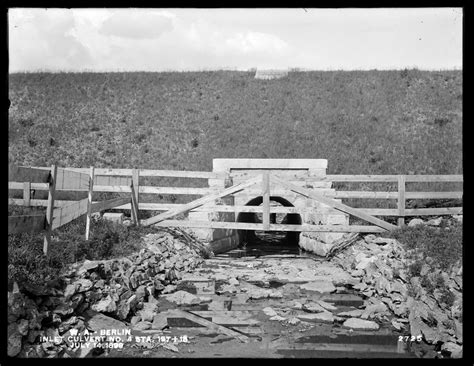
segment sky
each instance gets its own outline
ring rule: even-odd
[[[9,72],[60,71],[181,71],[227,69],[246,70],[253,68],[264,69],[353,70],[417,68],[427,70],[462,69],[463,8],[405,8],[343,9],[288,8],[264,9],[215,9],[167,8],[137,9],[131,8],[115,9],[111,8],[71,9],[12,8],[8,10],[9,34]]]

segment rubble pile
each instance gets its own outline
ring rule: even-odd
[[[440,351],[447,351],[453,357],[460,357],[462,353],[462,263],[457,263],[448,274],[431,265],[433,261],[430,257],[424,258],[425,263],[421,270],[420,276],[410,277],[407,267],[413,261],[414,253],[405,250],[397,240],[389,238],[377,237],[373,235],[368,235],[363,239],[358,241],[353,245],[337,255],[332,259],[332,263],[336,263],[353,276],[360,279],[360,283],[352,287],[367,297],[364,310],[358,310],[351,312],[350,316],[362,319],[372,319],[382,321],[390,321],[394,328],[415,337],[421,335],[426,342],[437,346]],[[424,275],[433,278],[442,278],[445,286],[453,296],[454,301],[446,303],[439,288],[430,289],[422,285]],[[339,317],[349,315],[340,313]]]
[[[175,310],[191,308],[214,323],[258,334],[269,324],[273,327],[288,328],[288,332],[307,332],[318,324],[344,332],[384,333],[388,328],[394,333],[404,336],[410,335],[435,346],[436,351],[455,358],[462,356],[462,263],[457,263],[446,272],[437,267],[433,258],[425,255],[420,261],[419,252],[407,250],[396,239],[373,235],[359,236],[350,235],[325,258],[317,259],[313,257],[291,258],[287,257],[258,259],[248,258],[238,260],[215,257],[204,262],[202,257],[207,255],[201,244],[184,232],[168,230],[142,236],[143,247],[140,251],[124,258],[99,261],[87,261],[73,265],[64,272],[64,288],[33,288],[27,285],[20,292],[17,285],[8,295],[8,355],[24,357],[73,357],[64,341],[54,341],[59,336],[66,338],[73,331],[93,330],[105,324],[110,328],[127,327],[137,331],[155,330],[159,332],[173,324],[185,324],[187,313]],[[442,220],[435,219],[425,222],[413,222],[411,226],[424,225],[438,226]],[[48,336],[52,341],[39,342],[39,336]],[[420,264],[419,272],[413,272],[413,264]],[[94,322],[89,317],[92,311]]]
[[[138,316],[140,321],[153,321],[155,295],[175,291],[177,281],[182,278],[182,274],[193,269],[203,261],[196,243],[190,244],[186,237],[165,231],[161,231],[143,236],[143,248],[139,252],[123,258],[99,261],[87,261],[70,266],[64,274],[65,287],[61,289],[33,287],[26,285],[21,293],[16,285],[13,291],[8,293],[8,356],[33,357],[55,357],[63,355],[67,344],[50,342],[39,342],[40,336],[47,336],[52,339],[66,334],[73,327],[80,332],[85,329],[84,312],[89,309],[125,321]]]

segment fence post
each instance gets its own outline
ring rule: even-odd
[[[404,220],[405,212],[405,182],[406,180],[404,175],[399,175],[398,178],[398,200],[397,204],[398,208],[398,226],[402,228],[405,224],[405,218]]]
[[[131,210],[132,218],[135,224],[135,225],[139,226],[139,219],[138,215],[139,207],[139,170],[137,169],[133,169],[132,172],[131,193]]]
[[[269,172],[263,172],[262,187],[263,209],[263,218],[262,216],[263,228],[265,230],[269,230],[270,222],[270,195],[269,176]]]
[[[31,192],[31,182],[24,182],[23,197],[23,201],[24,199],[23,205],[28,207],[30,206]]]
[[[136,199],[134,186],[132,181],[130,186],[131,190],[131,211],[132,219],[135,225],[139,226],[138,211]]]
[[[135,199],[137,207],[136,207],[138,212],[139,206],[138,208],[139,202],[139,170],[137,169],[133,169],[132,172],[132,180],[134,188],[135,194]]]
[[[89,185],[88,202],[87,213],[86,222],[86,226],[85,241],[89,240],[90,231],[90,227],[92,210],[93,195],[94,175],[94,167],[92,166],[90,167],[89,180]]]
[[[49,188],[48,203],[46,215],[46,233],[45,231],[43,250],[44,255],[48,256],[48,252],[51,241],[51,237],[53,218],[54,207],[55,195],[56,179],[57,175],[57,167],[54,163],[51,167],[50,179],[49,184]]]

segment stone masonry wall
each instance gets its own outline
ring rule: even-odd
[[[332,182],[326,181],[327,160],[323,159],[213,159],[213,172],[224,172],[230,175],[231,181],[227,182],[223,179],[209,179],[209,186],[218,191],[249,179],[269,169],[282,178],[304,188],[313,190],[328,197],[334,197],[335,191],[332,187]],[[283,198],[295,207],[310,208],[314,210],[303,215],[301,223],[328,225],[349,225],[349,216],[316,201],[305,197],[270,182],[271,196],[277,196]],[[332,246],[333,242],[341,238],[344,233],[311,233],[303,232],[300,236],[300,246],[304,249],[324,256]],[[237,230],[211,229],[194,229],[193,232],[201,239],[214,244],[219,247],[231,249],[239,244]],[[261,195],[262,187],[257,184],[222,200],[223,204],[245,205],[253,199]],[[236,221],[235,213],[221,213],[189,212],[189,220],[226,221]],[[321,181],[313,179],[321,177]],[[308,181],[304,178],[313,178]]]

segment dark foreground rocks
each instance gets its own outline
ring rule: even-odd
[[[354,245],[337,255],[331,262],[338,264],[353,276],[360,279],[360,283],[353,287],[367,297],[365,310],[357,314],[361,319],[387,319],[392,317],[391,323],[395,329],[399,330],[404,334],[422,338],[424,341],[454,358],[461,357],[463,341],[462,326],[462,263],[455,264],[448,273],[432,265],[432,259],[427,256],[419,276],[410,276],[407,266],[413,258],[412,253],[406,252],[397,240],[390,238],[377,237],[373,235],[366,235],[364,239],[358,241]],[[423,276],[434,279],[438,278],[440,288],[428,288],[423,282]],[[441,287],[447,289],[448,296],[440,290]]]
[[[149,323],[151,327],[156,314],[154,301],[160,294],[174,290],[173,286],[182,277],[182,273],[190,271],[200,264],[203,260],[198,251],[181,237],[165,231],[143,236],[143,248],[138,253],[118,259],[99,261],[87,261],[73,265],[64,273],[65,286],[61,289],[42,288],[27,286],[20,292],[17,285],[8,295],[8,341],[7,354],[11,357],[73,357],[79,355],[69,350],[65,337],[72,333],[82,333],[88,326],[86,312],[103,313],[109,318],[119,321],[130,321],[132,317],[140,317],[137,323]]]

